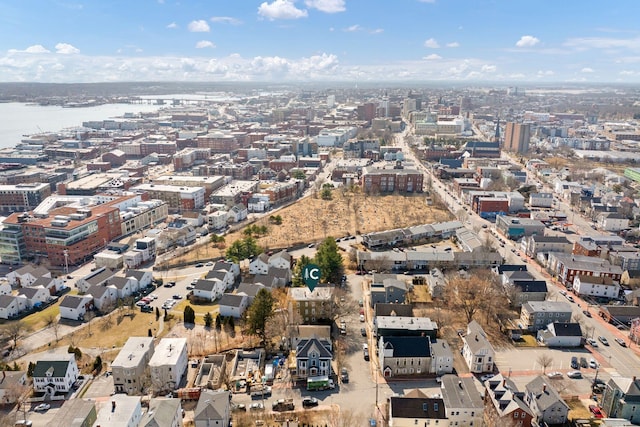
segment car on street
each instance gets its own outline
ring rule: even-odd
[[[343,367],[341,370],[340,377],[342,383],[349,383],[349,374],[347,369]]]
[[[158,295],[156,294],[151,294],[149,296],[153,299],[151,300],[155,300],[158,299]]]
[[[264,410],[264,406],[263,403],[260,402],[250,403],[249,410],[252,411],[260,411]]]
[[[367,333],[366,335],[366,328],[362,327],[360,331],[362,336],[365,337],[366,337]]]
[[[548,378],[553,379],[561,379],[563,378],[563,374],[562,373],[557,371],[553,371],[546,374]]]
[[[34,411],[41,412],[48,411],[46,410],[50,409],[50,404],[46,403],[40,403],[42,404],[38,404],[34,409]]]
[[[494,377],[496,375],[492,374],[485,374],[480,377],[480,381],[484,383],[486,381]]]
[[[363,307],[363,301],[361,298],[358,302],[359,307]]]
[[[153,307],[147,304],[146,304],[140,307],[142,312],[150,313],[153,312]]]
[[[135,303],[136,306],[141,307],[147,304],[147,302],[141,300]]]
[[[368,350],[368,345],[367,343],[363,343],[362,346],[363,351],[366,350]]]
[[[590,318],[592,317],[591,313],[587,310],[583,310],[582,312],[584,316],[585,314],[585,316]]]
[[[360,322],[365,322],[365,318],[364,314],[360,314],[359,317]]]
[[[589,367],[593,369],[597,369],[598,367],[598,365],[595,359],[591,358],[589,362]]]
[[[189,291],[194,289],[194,286],[192,285],[187,285],[186,287],[186,291],[187,290]]]
[[[570,295],[568,295],[567,294],[566,299],[569,301],[573,303],[574,302],[574,298]]]
[[[302,404],[303,408],[309,408],[317,406],[319,405],[317,398],[313,397],[305,397],[304,399],[303,397]]]
[[[571,371],[567,373],[567,377],[573,379],[578,379],[582,378],[582,373],[579,371]]]
[[[174,294],[172,298],[176,300],[182,299],[182,296],[179,294]]]
[[[214,264],[214,263],[210,261],[211,262],[208,262],[204,265],[207,266],[213,266]]]
[[[598,347],[596,340],[590,338],[586,340],[589,345],[595,348]]]
[[[204,263],[199,263],[195,264],[195,267],[198,268],[204,267]]]
[[[609,346],[609,343],[607,339],[603,336],[598,336],[598,339],[603,345],[608,346]]]
[[[624,340],[620,338],[615,338],[616,344],[617,342],[620,346],[625,347],[626,347],[626,344]]]
[[[363,356],[365,361],[369,361],[370,359],[369,353],[368,349],[364,349],[363,352]]]

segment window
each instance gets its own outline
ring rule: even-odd
[[[517,412],[514,413],[514,418],[518,418],[519,417],[519,413]]]
[[[437,412],[439,408],[439,407],[438,403],[434,403],[434,411]]]

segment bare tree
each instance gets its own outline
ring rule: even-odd
[[[553,358],[548,354],[544,353],[540,355],[539,355],[537,359],[536,360],[538,364],[542,367],[543,373],[544,374],[545,373],[547,368],[553,363]]]
[[[445,296],[454,310],[460,311],[465,315],[467,322],[471,322],[478,311],[482,309],[488,309],[494,307],[493,298],[497,295],[493,285],[486,277],[482,277],[477,274],[472,274],[468,278],[464,278],[458,275],[450,279],[446,287]]]
[[[53,332],[55,337],[56,342],[59,341],[59,332],[60,328],[59,321],[57,316],[53,314],[49,314],[45,319],[47,327],[52,329]]]
[[[17,321],[13,321],[4,327],[2,331],[4,336],[5,336],[14,343],[12,347],[14,351],[17,348],[19,340],[20,340],[26,335],[29,330],[29,327],[23,321],[19,320]]]

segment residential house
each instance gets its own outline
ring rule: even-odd
[[[209,301],[213,301],[217,299],[222,297],[226,289],[225,285],[222,281],[218,280],[198,279],[193,288],[193,297],[200,298]]]
[[[194,412],[194,421],[195,427],[230,427],[230,409],[231,395],[229,391],[214,391],[206,389],[202,391]]]
[[[8,281],[3,281],[1,282],[0,283],[0,295],[11,295],[12,293],[12,288]]]
[[[17,317],[19,313],[27,309],[27,301],[26,297],[22,296],[6,295],[0,295],[0,319],[12,319]]]
[[[150,398],[148,410],[143,414],[138,427],[183,427],[183,421],[181,400],[176,398]]]
[[[566,323],[571,321],[572,313],[572,308],[569,303],[562,301],[532,301],[523,304],[521,308],[520,322],[522,328],[531,331],[537,331],[545,328],[552,322]]]
[[[233,317],[237,319],[241,318],[248,305],[249,301],[249,296],[242,294],[236,294],[224,293],[218,304],[219,306],[219,315],[227,317]]]
[[[640,287],[640,270],[625,270],[622,275],[620,281],[621,284],[632,288],[636,288]]]
[[[272,288],[281,288],[286,286],[291,283],[291,269],[285,269],[270,267],[266,274],[256,274],[253,279],[253,283],[260,283],[267,287]]]
[[[430,372],[436,375],[448,374],[453,372],[453,367],[454,357],[451,348],[446,340],[431,340],[431,363]]]
[[[426,281],[431,297],[435,299],[443,298],[446,287],[446,283],[447,283],[441,270],[436,268],[432,268],[426,277]]]
[[[249,283],[241,283],[237,289],[237,294],[242,294],[247,295],[248,299],[248,305],[250,305],[257,294],[261,289],[265,289],[265,286],[261,284]]]
[[[640,307],[636,306],[607,305],[605,306],[600,306],[598,314],[609,323],[620,324],[630,324],[633,319],[640,317]]]
[[[116,290],[118,298],[123,299],[128,297],[132,295],[133,293],[138,291],[138,284],[137,280],[133,277],[127,277],[115,276],[110,278],[108,282],[109,286],[114,287]]]
[[[129,337],[125,344],[111,364],[111,369],[113,376],[113,380],[116,393],[125,393],[131,395],[135,395],[144,393],[148,382],[148,375],[145,371],[148,364],[154,351],[154,343],[152,337]]]
[[[211,271],[222,271],[229,272],[233,276],[233,280],[239,277],[241,272],[239,264],[233,262],[229,262],[224,260],[220,260],[215,262],[215,263],[211,269]]]
[[[111,404],[103,405],[97,414],[97,418],[94,424],[96,426],[123,427],[129,427],[138,426],[142,418],[141,396],[129,396],[122,394],[116,394],[110,397]]]
[[[228,212],[229,217],[233,222],[237,223],[246,219],[248,215],[248,208],[241,204],[237,204],[230,208]]]
[[[100,286],[92,286],[87,290],[86,294],[93,298],[93,304],[95,308],[101,311],[106,313],[111,311],[115,307],[118,297],[117,289],[113,286],[106,286],[102,285]]]
[[[629,219],[625,217],[621,214],[616,212],[602,212],[597,215],[596,220],[597,228],[604,231],[615,232],[621,231],[629,228]]]
[[[295,353],[296,363],[296,369],[295,376],[299,379],[304,379],[315,376],[327,376],[331,375],[331,366],[332,354],[330,341],[316,338],[301,339],[297,344]]]
[[[469,368],[471,373],[483,373],[488,372],[490,373],[494,371],[495,356],[495,352],[493,347],[489,341],[486,334],[480,325],[474,320],[468,324],[466,334],[463,338],[463,344],[462,355]]]
[[[155,392],[173,390],[181,387],[186,376],[188,359],[187,350],[187,342],[186,338],[163,338],[157,345],[149,362],[151,381],[151,386]]]
[[[534,415],[532,410],[524,402],[524,393],[519,392],[514,382],[500,374],[498,374],[485,382],[485,404],[484,419],[486,427],[501,427],[508,426],[531,427]]]
[[[225,290],[229,290],[232,289],[235,283],[235,279],[236,277],[231,269],[217,269],[215,270],[213,269],[206,273],[205,280],[216,280],[221,282]]]
[[[537,340],[545,345],[549,347],[578,347],[582,345],[582,339],[583,337],[581,327],[579,323],[562,323],[554,322],[547,325],[546,329],[540,329],[537,333]]]
[[[40,287],[38,286],[44,287],[48,291],[50,295],[53,295],[64,288],[64,281],[60,278],[54,278],[42,276],[32,283],[29,287]]]
[[[150,286],[153,282],[153,275],[151,271],[137,270],[133,269],[129,269],[124,272],[124,277],[130,278],[134,278],[138,283],[138,289],[143,289]]]
[[[481,426],[483,421],[484,404],[482,395],[479,392],[472,377],[459,377],[455,375],[448,374],[441,377],[441,393],[444,403],[448,422],[450,426],[466,427]]]
[[[374,333],[378,336],[425,336],[435,340],[438,330],[438,325],[429,318],[414,316],[408,317],[400,316],[394,313],[388,316],[377,316],[374,320]]]
[[[380,303],[375,305],[374,310],[374,319],[385,316],[413,317],[413,304],[400,304],[384,303]]]
[[[503,284],[510,302],[513,307],[520,307],[524,302],[533,301],[542,301],[546,300],[548,288],[545,280],[535,280],[533,276],[527,271],[506,271],[502,273]]]
[[[79,279],[76,283],[76,285],[80,292],[87,292],[91,286],[101,286],[106,284],[111,278],[115,276],[115,272],[105,267],[100,267],[89,274]]]
[[[276,253],[275,253],[269,257],[268,262],[269,266],[272,267],[282,269],[290,269],[292,262],[292,257],[286,250],[282,250]]]
[[[44,393],[47,395],[52,396],[57,393],[62,394],[69,392],[73,384],[78,379],[79,371],[75,359],[75,355],[71,353],[63,357],[57,359],[45,360],[38,360],[33,370],[32,376],[34,391],[38,393]]]
[[[418,390],[415,390],[402,397],[393,396],[389,398],[389,425],[395,427],[435,426],[440,425],[444,426],[448,424],[444,402],[442,398],[430,398]]]
[[[77,321],[82,321],[87,311],[91,309],[93,298],[87,295],[80,296],[76,295],[66,295],[61,301],[59,305],[60,315],[61,319],[67,319]]]
[[[86,427],[93,426],[97,419],[97,415],[95,401],[91,400],[77,399],[72,399],[64,402],[56,414],[56,421],[60,426],[81,427]]]
[[[399,280],[395,278],[385,278],[382,282],[382,286],[372,286],[370,290],[371,292],[371,307],[378,303],[404,303],[406,295],[409,289],[409,287],[406,282]]]
[[[333,294],[334,288],[327,286],[316,286],[312,292],[308,287],[288,288],[289,302],[289,312],[290,318],[294,318],[295,315],[299,315],[303,323],[307,324],[312,323],[316,323],[322,320],[329,320],[333,318]]]
[[[529,406],[538,425],[564,425],[568,420],[569,407],[552,385],[548,378],[539,375],[525,386],[524,402]]]
[[[566,286],[571,288],[575,276],[581,274],[594,276],[598,277],[602,276],[611,278],[615,281],[619,281],[623,272],[620,266],[612,265],[607,261],[601,258],[588,256],[556,253],[549,253],[549,262],[548,269]]]
[[[49,290],[41,286],[36,287],[32,287],[22,288],[18,290],[18,297],[22,296],[26,298],[26,308],[29,309],[36,308],[43,305],[47,303],[51,297]]]
[[[580,274],[575,277],[573,283],[573,291],[580,296],[585,296],[597,298],[603,298],[614,299],[619,297],[621,286],[611,278],[602,276],[592,276]]]
[[[9,282],[13,286],[29,286],[39,278],[42,277],[52,277],[51,272],[44,267],[40,266],[36,266],[29,264],[8,273],[7,272],[6,276]]]
[[[430,374],[431,356],[431,343],[429,337],[414,337],[392,336],[388,337],[380,336],[378,344],[378,349],[379,365],[381,373],[385,378],[410,375],[411,376]]]
[[[300,341],[314,338],[318,340],[330,351],[332,351],[331,330],[331,325],[297,325],[291,329],[290,336],[290,348],[294,349],[297,348]]]
[[[249,265],[249,274],[267,274],[269,267],[269,256],[265,253],[261,253],[252,260]]]
[[[536,234],[523,238],[522,244],[522,248],[526,255],[532,258],[537,258],[538,254],[542,254],[550,252],[571,253],[573,245],[565,236],[545,236],[540,234]]]
[[[13,371],[3,370],[0,374],[0,404],[6,405],[16,403],[22,396],[25,391],[27,380],[27,375],[26,371]]]
[[[630,377],[613,376],[607,383],[602,395],[601,402],[601,406],[604,412],[611,418],[622,418],[628,420],[637,425],[640,419],[640,380],[636,376],[629,378]]]

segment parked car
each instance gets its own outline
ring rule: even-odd
[[[596,340],[590,338],[586,340],[589,345],[595,348],[598,347]]]
[[[579,371],[571,371],[567,373],[567,377],[573,379],[578,379],[582,378],[582,373]]]
[[[319,403],[318,402],[317,398],[313,397],[305,397],[304,399],[303,397],[302,404],[303,408],[308,408],[318,406]]]
[[[480,381],[484,383],[486,381],[494,377],[496,375],[492,374],[485,374],[480,377]]]
[[[195,264],[195,267],[198,268],[204,267],[204,263],[199,263]]]
[[[236,405],[232,405],[231,410],[233,412],[246,412],[246,406],[243,404],[234,404]]]
[[[608,340],[603,336],[598,336],[598,339],[603,345],[608,346],[609,346]]]
[[[46,410],[50,409],[50,404],[46,403],[41,403],[34,408],[34,411],[41,412],[48,411]]]
[[[582,312],[585,316],[590,318],[592,317],[591,313],[587,310],[583,310]]]
[[[574,298],[570,295],[567,295],[566,297],[568,301],[572,302],[572,303],[574,302]]]
[[[591,358],[589,362],[589,367],[593,369],[597,369],[598,368],[598,364],[595,359]]]
[[[368,349],[364,349],[363,352],[364,359],[365,361],[369,361],[370,359],[369,353]]]
[[[595,418],[599,419],[604,417],[604,416],[601,410],[598,406],[594,405],[589,405],[589,411],[593,413]]]
[[[588,363],[585,357],[580,357],[580,365],[582,368],[586,368],[588,367]]]
[[[367,333],[366,335],[366,328],[362,327],[360,331],[361,331],[361,335],[364,337],[366,337]]]
[[[620,346],[625,347],[626,347],[626,344],[624,340],[620,338],[615,338],[616,344],[617,342]]]
[[[575,369],[579,369],[578,357],[572,357],[571,360],[571,368]]]
[[[264,406],[263,403],[259,402],[254,402],[256,403],[251,403],[249,407],[250,411],[260,411],[264,410]]]
[[[561,379],[563,378],[563,374],[561,372],[555,371],[553,372],[551,372],[547,373],[547,377],[551,379]]]
[[[360,314],[359,317],[360,322],[365,322],[365,318],[364,314]]]

